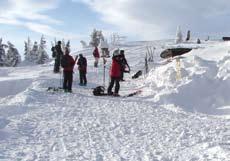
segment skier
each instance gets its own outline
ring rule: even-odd
[[[61,41],[58,41],[58,43],[55,47],[55,53],[56,51],[55,57],[54,72],[55,73],[59,73],[60,69],[60,63],[63,56],[63,53],[61,45]]]
[[[63,68],[64,77],[63,88],[65,92],[72,92],[72,88],[73,76],[73,70],[75,63],[77,59],[77,55],[74,61],[73,57],[70,54],[69,56],[69,51],[67,47],[65,50],[65,55],[62,57],[61,64]]]
[[[110,80],[111,78],[109,86],[107,90],[108,95],[120,96],[119,95],[120,84],[119,81],[120,83],[121,71],[122,66],[121,63],[121,58],[119,50],[115,50],[117,51],[114,51],[112,59],[112,65],[110,71]],[[112,89],[114,85],[115,82],[115,91],[113,94]]]
[[[79,72],[80,84],[78,85],[82,85],[86,86],[87,84],[87,80],[86,76],[87,70],[87,59],[85,57],[84,58],[82,54],[79,54],[79,58],[77,63]]]
[[[93,55],[95,59],[94,66],[94,67],[98,67],[98,63],[100,55],[99,56],[99,51],[97,47],[96,46],[93,52]]]
[[[125,57],[124,50],[120,50],[121,62],[122,67],[121,70],[121,77],[120,81],[126,81],[122,78],[124,77],[124,72],[127,72],[129,73],[130,71],[130,67]],[[126,69],[127,66],[128,70],[128,71]]]

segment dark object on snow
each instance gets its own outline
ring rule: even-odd
[[[223,37],[222,39],[225,41],[230,41],[230,37]]]
[[[101,96],[106,95],[108,94],[104,93],[105,89],[103,86],[99,86],[93,89],[93,95],[96,96]]]
[[[197,44],[201,44],[201,41],[198,37],[197,42]]]
[[[142,75],[142,71],[140,69],[137,73],[132,76],[132,79],[135,79],[141,76]]]
[[[162,58],[166,58],[175,57],[176,56],[185,54],[191,51],[193,49],[189,48],[173,48],[171,49],[167,49],[162,52],[161,51],[160,57]]]
[[[64,89],[61,87],[48,87],[47,91],[55,92],[62,91]]]

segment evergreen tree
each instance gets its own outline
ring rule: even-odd
[[[47,52],[45,50],[46,46],[46,42],[44,36],[42,35],[40,42],[39,48],[38,51],[38,56],[37,63],[40,64],[44,64],[49,58]]]
[[[102,31],[101,31],[94,29],[91,35],[90,34],[91,38],[90,45],[95,46],[93,47],[98,47],[98,45],[99,45],[101,40],[104,40],[104,35],[103,37]]]
[[[180,26],[178,26],[176,34],[175,44],[176,42],[176,44],[184,42],[183,41],[183,37]]]
[[[30,38],[28,36],[28,40],[23,43],[25,43],[25,47],[24,51],[25,53],[24,52],[25,58],[25,60],[30,61],[31,54],[32,48],[32,46]]]
[[[66,45],[66,47],[70,53],[71,50],[70,47],[70,41],[69,39]]]
[[[6,55],[5,48],[8,46],[2,43],[2,37],[0,40],[0,66],[4,66],[5,64]]]
[[[8,45],[8,49],[6,57],[6,65],[9,66],[14,67],[18,65],[21,61],[21,57],[19,53],[18,52],[18,51],[11,42],[8,41],[7,43]]]

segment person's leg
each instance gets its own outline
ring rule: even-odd
[[[83,72],[79,70],[79,72],[80,84],[83,84]]]
[[[63,74],[64,79],[63,84],[63,89],[66,90],[67,90],[67,86],[68,76],[67,72],[64,71]]]
[[[116,83],[115,86],[115,95],[118,95],[120,87],[119,80],[120,82],[120,79],[116,79],[115,82]]]
[[[84,85],[88,84],[87,83],[86,72],[83,73],[83,77]]]
[[[71,71],[69,72],[68,73],[68,91],[71,92],[72,90],[73,74],[73,72]]]
[[[111,77],[110,83],[108,88],[107,91],[108,94],[112,94],[112,89],[114,85],[114,80],[115,82],[114,78]]]

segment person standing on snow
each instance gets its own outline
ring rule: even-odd
[[[94,67],[98,67],[98,63],[100,56],[99,51],[97,47],[96,46],[93,52],[93,55],[95,59],[94,66]]]
[[[55,52],[55,54],[53,56],[55,57],[54,72],[55,73],[59,73],[60,72],[60,68],[61,60],[64,54],[63,53],[61,45],[61,41],[58,41],[58,44],[55,46],[56,47],[51,50]]]
[[[129,73],[130,72],[130,68],[128,63],[125,57],[124,50],[120,50],[121,60],[122,67],[121,70],[121,79],[119,80],[124,81],[126,81],[122,78],[124,77],[124,72],[127,72]],[[128,71],[126,69],[127,66],[128,70]]]
[[[109,86],[107,90],[108,95],[120,96],[119,95],[120,83],[119,83],[120,81],[122,65],[121,64],[121,57],[119,51],[120,50],[115,50],[117,51],[114,51],[112,59],[112,65],[110,71],[110,80],[111,78]],[[115,90],[113,94],[112,89],[114,85],[115,82]]]
[[[72,88],[73,76],[73,72],[74,66],[76,62],[77,58],[77,55],[74,61],[73,57],[70,54],[69,56],[69,51],[67,47],[65,50],[65,55],[62,57],[61,64],[63,68],[64,77],[63,88],[65,92],[72,92]]]
[[[79,58],[77,63],[79,72],[80,84],[81,85],[82,85],[86,86],[87,84],[87,80],[86,76],[87,70],[87,59],[85,57],[84,58],[82,54],[79,54]]]

